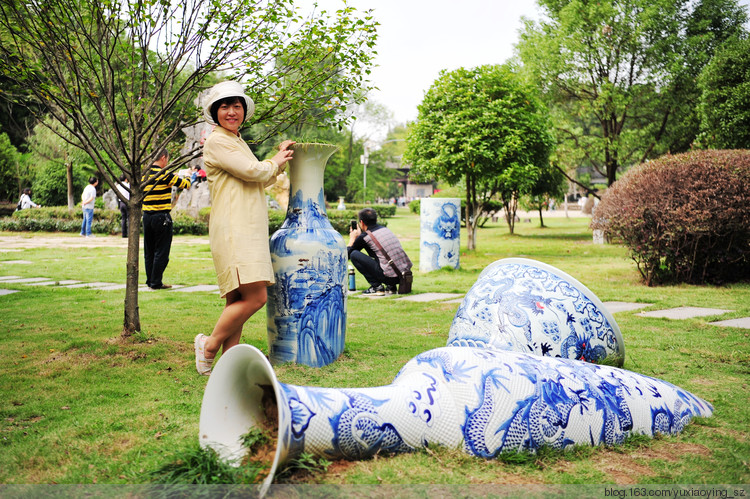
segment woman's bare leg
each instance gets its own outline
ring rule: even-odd
[[[226,295],[226,305],[213,331],[206,341],[205,346],[205,358],[213,359],[221,347],[225,353],[229,348],[238,344],[240,340],[243,326],[247,320],[266,304],[267,297],[266,282],[256,282],[254,283],[244,284]]]

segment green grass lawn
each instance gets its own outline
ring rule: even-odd
[[[175,460],[177,454],[197,447],[200,404],[207,379],[195,373],[192,340],[197,332],[210,332],[224,304],[215,293],[142,292],[139,301],[143,333],[125,341],[120,338],[124,292],[13,284],[0,285],[20,292],[0,297],[0,337],[3,341],[0,386],[0,483],[147,483],[156,469]],[[545,453],[532,458],[483,461],[449,449],[429,449],[417,453],[350,463],[335,462],[325,471],[306,475],[307,482],[356,484],[619,483],[750,484],[750,363],[749,330],[708,325],[716,316],[684,320],[650,319],[626,312],[615,315],[625,340],[627,369],[669,381],[713,403],[715,416],[693,422],[681,435],[650,440],[634,439],[624,446]],[[512,237],[503,223],[490,223],[478,232],[476,251],[466,252],[464,232],[460,270],[415,274],[414,292],[465,293],[488,264],[505,257],[525,257],[539,260],[567,272],[591,289],[603,301],[629,301],[653,304],[652,309],[687,306],[731,309],[722,319],[750,316],[750,285],[645,287],[625,248],[614,245],[594,245],[585,218],[546,218],[547,229],[533,221],[518,223]],[[281,382],[334,387],[388,385],[401,367],[416,354],[445,344],[457,304],[401,302],[389,297],[378,300],[349,298],[346,351],[338,361],[321,369],[290,365],[275,368]],[[67,248],[53,244],[19,252],[0,251],[0,275],[125,283],[125,247]],[[187,285],[216,284],[207,238],[177,235],[165,277],[166,283]],[[387,225],[403,239],[406,250],[418,266],[419,250],[419,218],[402,209]],[[242,340],[267,352],[265,310],[247,322]],[[33,264],[2,263],[25,259]],[[359,289],[367,283],[358,275]]]

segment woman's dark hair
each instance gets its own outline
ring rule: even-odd
[[[246,100],[238,96],[229,96],[221,99],[215,102],[211,105],[210,112],[213,121],[217,124],[219,123],[218,118],[218,109],[224,104],[228,105],[232,105],[239,101],[243,108],[243,122],[247,115],[247,105]]]
[[[31,189],[27,187],[23,189],[22,192],[24,194],[30,195],[31,193]]]
[[[360,211],[358,215],[360,220],[368,227],[375,225],[377,222],[377,213],[374,209],[370,208],[365,208]]]
[[[92,175],[89,179],[89,184],[93,184],[97,182],[99,182],[98,181],[97,177],[93,176]]]

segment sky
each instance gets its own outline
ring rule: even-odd
[[[379,88],[371,92],[371,99],[383,105],[393,113],[396,125],[416,119],[419,105],[424,95],[443,69],[452,70],[461,67],[474,67],[486,64],[501,64],[513,56],[514,45],[518,42],[523,17],[536,20],[542,16],[535,0],[348,0],[349,5],[361,11],[372,9],[374,17],[380,24],[378,31],[376,65],[371,75],[372,84]],[[329,11],[339,9],[343,4],[342,0],[317,0],[320,7]],[[750,0],[740,0],[740,4],[749,6]]]
[[[374,18],[379,22],[376,65],[371,75],[371,81],[378,89],[372,91],[370,98],[387,107],[393,114],[397,124],[417,119],[417,106],[442,69],[451,70],[464,67],[503,63],[513,55],[513,46],[517,41],[523,15],[536,20],[539,16],[535,0],[349,0],[348,4],[361,11],[373,9]],[[332,10],[342,6],[341,0],[317,0],[321,8]]]

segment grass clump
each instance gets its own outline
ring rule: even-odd
[[[150,474],[151,481],[162,484],[192,484],[205,485],[228,484],[248,484],[261,483],[267,474],[267,469],[261,465],[251,465],[233,466],[225,461],[211,448],[203,448],[196,443],[188,447],[177,451],[170,462],[161,466],[155,471]]]

